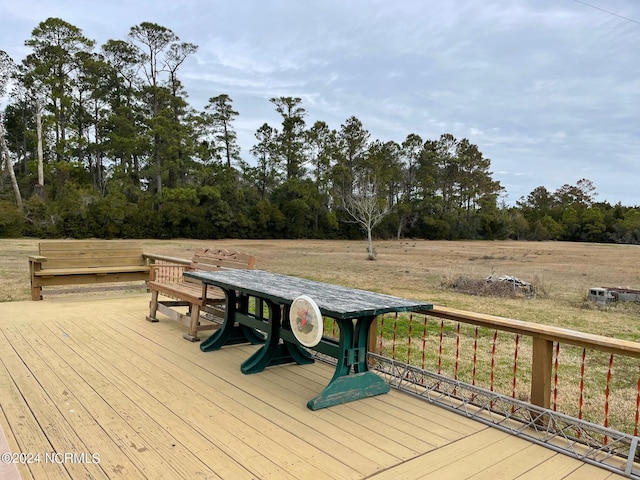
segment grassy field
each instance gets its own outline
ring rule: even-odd
[[[586,302],[587,288],[594,286],[613,286],[640,289],[640,246],[553,242],[465,241],[454,242],[413,240],[374,242],[378,255],[376,262],[366,260],[366,243],[362,241],[272,240],[232,240],[210,241],[180,240],[143,240],[145,252],[189,258],[195,248],[202,246],[222,247],[250,252],[257,256],[256,268],[422,300],[445,306],[528,321],[554,325],[626,339],[640,340],[640,306],[633,304],[623,304],[604,308]],[[0,244],[0,301],[28,300],[30,296],[27,255],[37,253],[37,239],[1,239]],[[477,296],[456,292],[449,286],[458,276],[481,279],[492,274],[515,276],[531,283],[537,288],[538,294],[533,299]]]

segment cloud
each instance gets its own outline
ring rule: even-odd
[[[506,186],[512,202],[541,185],[553,189],[586,176],[595,183],[600,199],[629,205],[640,204],[636,183],[640,175],[638,123],[640,99],[639,25],[576,2],[541,0],[501,0],[444,2],[369,0],[302,2],[295,0],[225,2],[220,0],[96,2],[28,0],[5,2],[0,28],[0,43],[18,62],[26,53],[23,43],[37,23],[53,15],[82,28],[85,34],[101,43],[110,38],[125,38],[131,27],[146,20],[171,28],[181,39],[199,45],[198,53],[183,66],[181,76],[194,108],[202,108],[211,96],[228,93],[241,116],[236,123],[243,153],[248,159],[255,129],[266,122],[278,127],[280,119],[268,99],[273,96],[299,96],[308,112],[307,123],[323,120],[336,129],[350,116],[357,116],[376,139],[401,142],[412,132],[427,140],[448,133],[471,140],[491,162],[496,178]],[[640,21],[640,3],[628,0],[608,0],[606,9]]]

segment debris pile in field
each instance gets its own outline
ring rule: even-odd
[[[453,282],[452,287],[456,291],[468,294],[482,296],[509,297],[532,297],[534,294],[534,290],[531,284],[521,280],[514,276],[493,274],[483,279],[474,279],[467,277],[460,277]]]

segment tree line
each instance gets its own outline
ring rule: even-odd
[[[585,178],[552,192],[541,186],[509,207],[502,200],[505,189],[492,176],[490,160],[470,141],[445,133],[432,140],[410,132],[402,142],[374,139],[356,115],[348,118],[336,129],[321,120],[310,121],[300,98],[283,96],[269,99],[280,119],[278,126],[265,123],[256,130],[249,162],[241,154],[234,125],[239,115],[229,94],[215,92],[201,112],[191,106],[180,78],[182,65],[199,49],[163,26],[146,22],[133,26],[124,40],[109,40],[99,48],[76,27],[58,18],[49,18],[39,24],[25,42],[30,53],[18,63],[0,50],[0,98],[8,100],[0,118],[0,236],[134,238],[361,238],[370,238],[483,239],[521,239],[640,243],[640,210],[596,201],[594,184]]]

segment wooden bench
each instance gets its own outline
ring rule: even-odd
[[[148,287],[152,294],[150,304],[150,311],[146,319],[152,322],[157,322],[156,312],[159,311],[175,321],[187,326],[190,330],[182,336],[189,341],[198,341],[197,332],[205,330],[212,330],[218,327],[223,317],[225,298],[224,292],[218,288],[204,284],[194,279],[186,278],[183,274],[187,271],[213,271],[232,268],[241,269],[253,269],[255,262],[255,256],[249,254],[221,249],[207,249],[203,248],[196,251],[191,261],[159,256],[153,257],[161,262],[151,267]],[[186,315],[173,307],[189,307]],[[175,300],[158,300],[160,294]]]
[[[62,240],[40,242],[38,255],[28,256],[31,282],[32,300],[42,300],[42,287],[115,282],[148,281],[150,269],[150,260],[145,255],[140,244],[136,241],[104,240]]]

